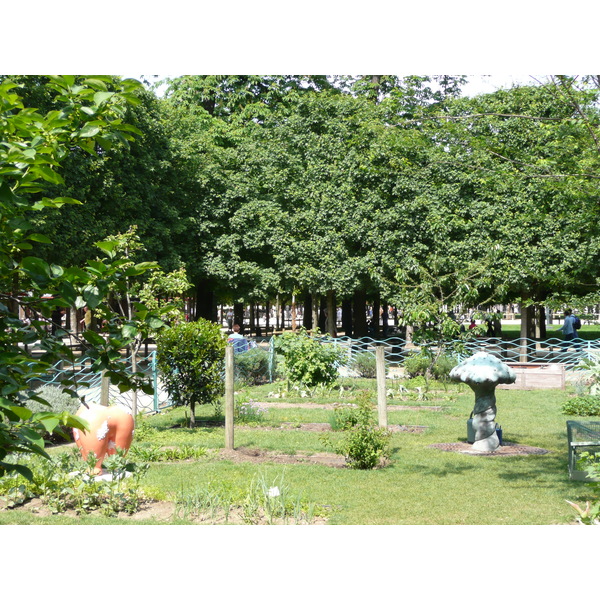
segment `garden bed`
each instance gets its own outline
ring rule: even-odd
[[[473,445],[465,442],[459,442],[457,443],[449,443],[431,444],[429,447],[438,449],[444,451],[486,456],[504,456],[527,455],[533,454],[538,455],[548,454],[550,451],[542,448],[520,445],[508,442],[504,442],[495,452],[482,452],[473,449]]]

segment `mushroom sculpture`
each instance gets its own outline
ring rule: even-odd
[[[496,404],[495,389],[497,385],[514,383],[516,379],[516,373],[494,356],[484,352],[479,352],[470,357],[452,369],[450,373],[450,378],[456,381],[461,381],[469,385],[475,394],[475,406],[473,412],[473,427],[475,435],[475,440],[473,446],[474,450],[485,452],[494,452],[500,445],[496,430]]]

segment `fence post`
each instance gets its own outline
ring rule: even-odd
[[[154,411],[158,413],[158,376],[156,360],[156,354],[155,350],[152,354],[152,367],[153,389],[153,401]]]
[[[101,386],[100,405],[105,406],[109,406],[109,393],[110,379],[106,376],[106,371],[102,371],[101,378]]]
[[[234,450],[234,351],[233,346],[227,346],[225,350],[225,448],[229,450]]]
[[[377,346],[375,350],[376,358],[377,389],[378,409],[378,420],[379,426],[387,428],[388,424],[387,419],[387,405],[386,386],[385,365],[384,346]]]

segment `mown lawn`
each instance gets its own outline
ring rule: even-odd
[[[498,423],[502,426],[505,441],[549,450],[549,454],[516,456],[479,456],[442,451],[430,445],[466,441],[466,421],[472,408],[473,394],[466,386],[451,384],[429,392],[427,398],[418,400],[415,392],[405,392],[395,383],[389,383],[395,394],[390,400],[390,406],[414,406],[416,410],[389,411],[389,424],[424,426],[423,432],[395,432],[391,438],[392,452],[390,466],[370,471],[364,471],[313,464],[291,464],[236,462],[217,458],[212,452],[197,460],[152,464],[143,482],[144,489],[151,496],[161,500],[172,500],[177,492],[190,493],[216,485],[233,490],[241,490],[259,476],[270,482],[283,479],[292,492],[321,507],[330,524],[412,524],[466,524],[493,525],[566,524],[574,522],[575,513],[564,500],[579,501],[590,496],[589,485],[569,480],[567,468],[566,419],[560,408],[571,392],[498,390]],[[245,398],[272,404],[260,422],[235,427],[235,447],[289,454],[327,452],[320,432],[276,428],[282,423],[326,423],[333,417],[332,402],[350,402],[362,388],[375,388],[374,381],[342,382],[343,392],[338,389],[319,397],[301,398],[295,391],[277,399],[267,396],[278,388],[275,384],[242,390]],[[180,407],[145,419],[139,446],[168,446],[195,445],[210,449],[224,448],[223,417],[215,417],[212,405],[197,410],[198,427],[190,430],[186,425],[186,410]],[[2,511],[0,515],[0,524],[37,523],[73,523],[73,519],[57,516],[40,519],[14,511]],[[111,523],[115,519],[86,516],[74,521],[80,524]],[[294,402],[294,408],[276,408],[276,402]],[[323,408],[302,408],[306,402],[323,404]],[[418,381],[408,385],[414,390]]]

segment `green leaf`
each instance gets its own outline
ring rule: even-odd
[[[35,257],[24,257],[21,263],[22,268],[37,284],[45,284],[51,279],[51,273],[50,266],[42,259]]]
[[[98,346],[104,345],[105,341],[103,337],[97,333],[90,330],[88,330],[82,333],[82,337],[91,344]]]
[[[95,245],[106,254],[111,258],[114,258],[115,254],[115,249],[118,245],[118,242],[114,241],[102,241],[100,242],[96,242]]]
[[[13,471],[17,472],[29,481],[33,481],[33,474],[31,470],[27,467],[23,465],[17,464],[8,463],[0,461],[0,468],[2,468],[9,473]]]
[[[48,237],[42,234],[38,233],[33,233],[28,236],[27,239],[41,243],[47,244],[51,244],[53,242]]]
[[[89,285],[84,288],[83,293],[83,297],[87,305],[92,309],[98,306],[103,299],[103,295],[98,288],[99,287]]]
[[[127,324],[122,327],[122,333],[123,337],[128,338],[134,338],[137,334],[138,331],[136,327],[132,325]]]
[[[88,138],[93,137],[99,134],[101,130],[97,125],[90,124],[86,124],[79,132],[79,137],[84,138]]]

